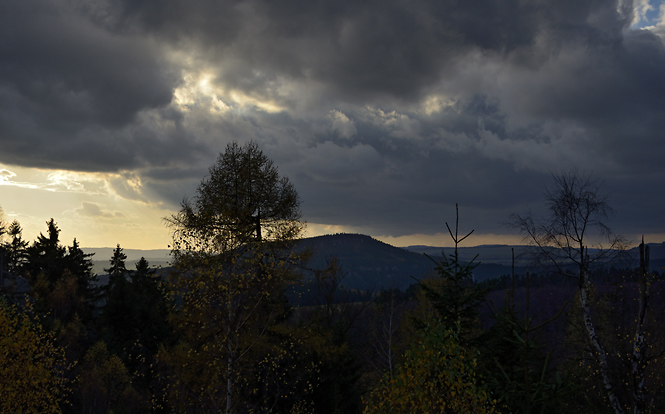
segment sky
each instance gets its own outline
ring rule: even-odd
[[[365,233],[394,245],[451,245],[445,223],[455,224],[455,204],[459,204],[460,232],[475,231],[465,245],[520,242],[520,236],[505,225],[511,213],[540,212],[552,174],[577,170],[593,175],[601,184],[615,213],[609,225],[634,242],[644,233],[648,241],[665,242],[665,6],[661,1],[631,0],[380,0],[159,0],[8,0],[0,3],[0,203],[5,221],[19,220],[25,239],[34,240],[52,217],[58,224],[65,245],[75,238],[84,247],[167,248],[171,239],[162,219],[177,211],[184,197],[190,197],[228,143],[254,141],[299,191],[308,236],[340,232]]]

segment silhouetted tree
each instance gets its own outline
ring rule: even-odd
[[[625,411],[615,391],[616,387],[608,362],[608,354],[599,337],[591,306],[590,295],[593,286],[590,277],[590,269],[593,265],[606,263],[614,258],[624,247],[623,238],[612,233],[606,222],[613,212],[605,196],[601,193],[599,184],[589,176],[576,172],[554,175],[554,186],[547,191],[547,200],[548,214],[542,218],[536,218],[530,213],[522,215],[516,214],[512,215],[512,225],[525,234],[528,240],[536,249],[539,257],[555,266],[562,275],[575,279],[577,283],[584,324],[591,351],[597,362],[606,394],[612,408],[617,414]]]
[[[170,292],[178,303],[172,319],[183,339],[179,347],[161,353],[164,359],[170,361],[174,376],[181,384],[171,384],[171,398],[183,400],[184,407],[201,406],[230,413],[237,405],[236,388],[245,359],[252,355],[250,351],[284,314],[283,297],[285,285],[297,277],[290,263],[295,259],[290,243],[301,235],[302,228],[299,198],[293,186],[287,178],[279,176],[277,169],[254,142],[242,147],[232,142],[209,171],[210,175],[200,183],[193,201],[183,200],[181,211],[165,219],[173,232],[173,252],[176,270],[169,279]],[[196,369],[197,375],[189,376]]]
[[[453,253],[448,256],[442,253],[442,259],[436,260],[432,259],[435,264],[435,271],[438,277],[433,280],[420,281],[419,285],[432,305],[444,325],[449,329],[462,329],[459,335],[462,342],[466,344],[473,336],[473,331],[478,322],[478,308],[484,301],[491,288],[490,283],[475,283],[473,276],[473,271],[478,264],[474,263],[477,256],[468,262],[461,262],[458,251],[459,244],[472,234],[473,230],[461,238],[458,232],[459,226],[459,212],[456,204],[456,221],[454,234],[447,222],[446,226],[454,243]]]
[[[64,268],[64,257],[66,252],[66,248],[60,244],[59,239],[60,230],[53,218],[47,222],[48,230],[47,237],[42,232],[33,244],[26,249],[26,262],[22,269],[27,278],[34,283],[38,277],[43,276],[50,287],[54,284],[56,280],[60,277]]]
[[[96,278],[92,271],[93,266],[90,258],[93,254],[84,254],[75,238],[71,247],[62,246],[59,241],[60,230],[54,220],[47,221],[48,231],[48,237],[40,233],[37,240],[25,250],[25,259],[21,266],[20,271],[30,282],[33,296],[37,299],[38,308],[42,311],[61,309],[71,310],[57,315],[65,318],[60,321],[66,324],[73,315],[77,313],[84,319],[90,319],[96,293],[93,283]],[[72,303],[66,304],[62,301],[71,299]]]
[[[19,221],[15,220],[6,227],[6,235],[9,239],[0,245],[0,249],[4,251],[3,263],[5,270],[16,275],[25,261],[26,249],[28,245],[28,242],[22,239],[22,230]]]
[[[136,270],[130,272],[131,286],[135,300],[133,312],[137,324],[133,329],[137,330],[139,343],[148,350],[150,354],[156,353],[159,344],[167,340],[171,334],[171,329],[167,319],[169,307],[163,290],[161,277],[156,275],[156,270],[150,266],[146,258],[142,257],[135,265]]]
[[[109,274],[109,286],[113,286],[117,281],[118,279],[127,277],[128,271],[126,268],[126,262],[127,256],[123,252],[123,250],[118,243],[117,246],[114,250],[113,255],[110,260],[111,268],[106,268],[103,270]]]

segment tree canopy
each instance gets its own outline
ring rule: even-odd
[[[257,144],[251,142],[243,147],[234,142],[227,145],[226,149],[218,158],[216,163],[209,170],[209,177],[202,180],[192,200],[186,199],[182,202],[181,210],[166,219],[174,234],[174,251],[181,253],[189,251],[217,254],[231,251],[249,243],[291,240],[300,236],[302,230],[300,206],[300,200],[294,187],[287,177],[280,177],[277,169],[269,158],[263,154]]]
[[[169,276],[169,291],[177,304],[171,318],[182,340],[174,347],[162,349],[160,357],[170,368],[168,398],[186,407],[204,407],[229,413],[248,402],[239,400],[236,389],[246,372],[271,355],[270,351],[279,346],[269,334],[285,318],[284,292],[286,285],[298,277],[292,266],[293,253],[288,242],[298,238],[303,230],[298,193],[288,179],[280,176],[272,161],[265,156],[256,144],[250,143],[242,147],[235,143],[229,144],[198,187],[193,200],[184,200],[180,211],[166,219],[173,232],[173,249],[176,270]]]

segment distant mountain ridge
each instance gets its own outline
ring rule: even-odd
[[[341,233],[302,239],[298,244],[300,249],[309,248],[314,252],[308,266],[311,270],[325,267],[326,261],[336,255],[346,276],[342,284],[349,289],[363,290],[395,287],[405,289],[416,281],[434,273],[435,264],[428,256],[435,260],[440,259],[442,254],[449,256],[453,253],[453,248],[424,246],[395,247],[366,235]],[[477,256],[475,262],[480,264],[474,269],[474,278],[479,281],[511,274],[513,250],[516,257],[525,250],[526,246],[497,245],[481,245],[479,246],[458,248],[458,253],[461,261],[468,262]],[[169,267],[170,251],[165,249],[151,250],[122,249],[127,256],[127,269],[133,269],[136,261],[144,256],[152,266]],[[101,248],[93,249],[85,248],[85,253],[95,253],[93,260],[96,274],[104,274],[103,269],[110,266],[109,261],[113,253],[114,248]],[[665,242],[651,245],[651,268],[656,271],[665,267]],[[636,247],[629,251],[636,257]],[[516,272],[520,273],[523,268],[517,267]]]
[[[135,269],[135,264],[143,257],[148,261],[151,267],[165,267],[169,265],[171,251],[167,249],[152,249],[148,250],[134,249],[123,249],[123,253],[127,256],[126,263],[127,269],[131,270]],[[107,273],[103,270],[110,267],[110,260],[116,247],[109,248],[83,248],[82,250],[87,254],[95,254],[91,257],[93,265],[93,271],[97,274],[102,274]]]
[[[361,290],[394,287],[405,289],[418,280],[434,274],[436,265],[433,260],[440,260],[443,254],[449,255],[453,253],[453,248],[425,246],[396,247],[362,234],[347,234],[343,233],[310,238],[302,240],[301,245],[311,248],[315,253],[309,265],[314,268],[325,267],[326,257],[337,256],[343,271],[347,273],[343,284],[348,288]],[[474,262],[479,264],[474,270],[474,279],[480,281],[511,274],[512,248],[520,246],[494,245],[484,245],[471,248],[458,248],[460,262],[470,262],[476,255],[480,255]]]
[[[374,290],[383,287],[397,287],[404,289],[415,282],[414,278],[421,278],[432,272],[434,265],[431,260],[422,254],[393,246],[366,235],[356,234],[333,234],[304,239],[299,243],[300,248],[308,248],[314,252],[308,266],[315,269],[325,267],[327,261],[334,256],[338,258],[342,270],[346,275],[343,284],[346,288],[361,290]]]

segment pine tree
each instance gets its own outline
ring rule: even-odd
[[[109,289],[121,278],[125,278],[129,271],[126,268],[126,262],[127,256],[123,252],[123,250],[118,243],[117,246],[113,253],[113,255],[110,260],[111,268],[106,268],[103,270],[109,274]]]
[[[8,227],[7,234],[11,239],[5,243],[3,247],[5,252],[4,264],[6,269],[9,273],[17,274],[22,265],[24,264],[26,255],[26,249],[28,246],[28,242],[22,239],[22,229],[18,221],[14,220]]]
[[[26,277],[34,283],[40,276],[44,278],[50,288],[61,275],[65,267],[64,259],[66,251],[65,247],[61,246],[59,242],[59,236],[60,230],[52,217],[47,223],[48,229],[48,235],[46,236],[41,233],[33,244],[26,249],[26,261],[22,269]]]

